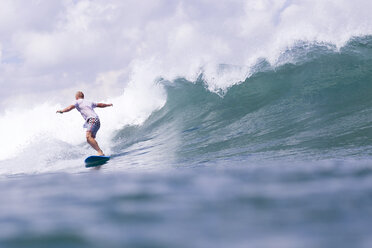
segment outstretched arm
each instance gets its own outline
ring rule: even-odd
[[[113,106],[113,104],[98,103],[97,103],[97,107],[102,108]]]
[[[61,113],[61,114],[65,112],[68,112],[75,108],[75,106],[73,105],[71,105],[62,110],[57,110],[56,113]]]

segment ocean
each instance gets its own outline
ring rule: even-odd
[[[206,63],[202,68],[194,66],[186,53],[179,57],[166,57],[132,62],[130,76],[117,79],[123,81],[123,93],[97,99],[115,104],[112,108],[96,110],[101,120],[101,128],[96,139],[111,160],[98,168],[85,168],[84,159],[95,152],[86,144],[82,118],[76,110],[59,116],[54,112],[73,101],[74,91],[67,87],[62,93],[70,92],[71,98],[58,103],[54,98],[24,107],[1,105],[0,118],[0,192],[2,199],[0,206],[0,247],[90,247],[281,247],[286,248],[311,247],[372,247],[372,87],[372,37],[369,30],[356,35],[343,36],[336,32],[315,40],[293,37],[291,45],[275,47],[272,57],[258,56],[252,64],[232,59],[225,63],[223,57],[213,58],[217,66]],[[196,34],[183,26],[182,32],[177,34],[183,42],[181,48],[189,51],[188,35]],[[255,51],[253,43],[268,45],[263,34],[255,42],[247,43],[247,49]],[[243,41],[233,52],[238,57],[246,57]],[[202,24],[211,25],[208,18],[190,8]],[[191,72],[180,73],[172,66],[175,61]],[[221,7],[216,15],[230,16],[233,11]],[[179,47],[168,47],[170,54],[179,54]],[[146,53],[151,47],[145,42],[139,51]],[[42,68],[49,72],[63,66],[56,62],[55,67]],[[259,20],[267,18],[258,4]],[[6,62],[18,66],[19,60],[10,60]],[[232,29],[226,29],[225,36],[232,35]],[[8,59],[9,51],[4,51],[3,60]],[[140,36],[132,29],[131,38]],[[13,71],[4,71],[0,65],[0,75]],[[192,49],[200,43],[189,42]],[[274,16],[272,23],[284,17]],[[346,41],[336,42],[341,35]],[[195,54],[202,53],[202,49],[195,49]],[[290,6],[293,1],[286,1],[285,6]],[[218,43],[218,51],[225,47]],[[180,41],[170,40],[176,45]],[[154,35],[151,39],[161,39]]]
[[[372,219],[372,176],[371,156],[372,117],[372,36],[352,38],[340,51],[318,44],[295,48],[302,54],[297,63],[286,63],[274,68],[265,61],[260,61],[255,72],[243,81],[220,93],[210,92],[201,75],[194,83],[181,77],[171,82],[163,80],[157,81],[166,91],[166,102],[160,109],[156,110],[140,125],[126,125],[114,132],[110,138],[110,161],[98,169],[85,169],[83,160],[92,150],[83,142],[73,146],[65,142],[45,139],[25,149],[23,154],[1,161],[2,175],[0,181],[3,202],[0,206],[0,246],[6,247],[274,247],[370,247],[372,243],[370,227]],[[78,151],[70,153],[75,147]]]

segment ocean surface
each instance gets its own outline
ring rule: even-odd
[[[23,148],[21,153],[0,161],[0,190],[2,198],[0,205],[0,247],[243,247],[372,247],[372,162],[372,36],[353,37],[342,49],[325,43],[301,43],[282,53],[283,63],[273,66],[263,58],[256,64],[253,71],[246,79],[218,92],[209,89],[201,74],[196,81],[191,82],[182,77],[171,81],[159,78],[157,83],[166,93],[166,101],[139,125],[124,125],[113,132],[106,141],[100,138],[112,160],[97,169],[85,169],[83,161],[93,151],[84,143],[84,133],[79,130],[83,140],[74,144],[36,134],[34,142]],[[234,66],[221,65],[221,71]],[[104,115],[101,126],[105,126]]]

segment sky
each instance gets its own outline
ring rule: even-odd
[[[329,42],[341,47],[354,35],[372,34],[372,19],[369,12],[372,8],[372,1],[364,0],[209,0],[39,0],[0,0],[0,106],[3,110],[16,105],[22,107],[39,104],[46,101],[67,103],[76,90],[82,89],[92,96],[104,99],[122,94],[128,83],[144,80],[152,81],[158,77],[170,79],[180,76],[193,80],[203,71],[210,84],[210,89],[225,88],[247,76],[247,71],[240,71],[224,77],[216,72],[219,64],[228,64],[249,67],[262,57],[273,63],[283,51],[299,40]]]

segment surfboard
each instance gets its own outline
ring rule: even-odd
[[[85,159],[85,167],[89,168],[90,167],[94,167],[102,165],[108,162],[110,158],[110,156],[90,156]]]

